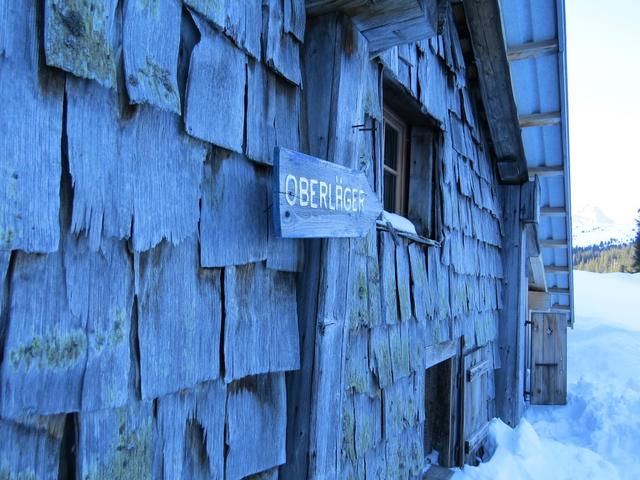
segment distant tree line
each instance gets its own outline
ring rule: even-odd
[[[621,244],[613,240],[585,247],[577,247],[573,249],[573,259],[574,269],[579,270],[584,270],[599,273],[626,272],[631,273],[640,273],[640,208],[636,220],[637,227],[635,238],[630,242],[625,244]]]
[[[634,255],[638,249],[635,245],[631,243],[620,245],[610,241],[586,247],[577,247],[573,249],[573,257],[574,269],[600,273],[625,272],[633,272],[640,271],[634,264]]]

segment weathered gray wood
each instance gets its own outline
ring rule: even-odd
[[[2,440],[0,444],[0,476],[9,479],[25,479],[34,478],[46,480],[57,480],[58,476],[61,439],[53,437],[44,432],[22,426],[0,418],[0,433]]]
[[[498,340],[501,368],[496,371],[496,407],[498,416],[506,423],[513,426],[517,425],[524,408],[523,378],[524,370],[524,330],[526,295],[527,289],[525,271],[526,252],[523,244],[524,238],[520,222],[520,186],[504,186],[502,190],[504,237],[502,247],[502,260],[505,276],[503,297],[504,301],[503,309],[500,311]]]
[[[373,388],[373,376],[369,369],[369,331],[365,328],[358,328],[360,329],[350,331],[345,353],[345,368],[344,389],[352,388],[356,393],[369,393]]]
[[[244,264],[267,259],[268,225],[268,217],[266,175],[256,168],[254,164],[241,155],[215,148],[210,156],[210,160],[205,166],[205,174],[201,206],[200,231],[200,262],[203,267],[219,267]]]
[[[180,37],[182,3],[178,0],[171,0],[146,2],[138,0],[126,0],[123,7],[123,46],[126,88],[131,103],[148,103],[162,109],[180,114],[181,110],[177,79],[178,58]]]
[[[380,202],[370,187],[366,177],[362,172],[353,171],[339,165],[283,148],[278,148],[275,152],[273,183],[273,217],[277,236],[288,238],[351,237],[363,236],[368,233],[382,209]]]
[[[1,13],[0,28],[3,32],[0,42],[0,97],[4,112],[0,120],[0,141],[3,160],[0,166],[0,181],[4,186],[0,191],[0,250],[18,249],[31,252],[52,252],[58,248],[60,233],[58,216],[61,167],[61,157],[63,79],[59,74],[49,71],[39,72],[39,43],[35,34],[38,7],[32,2],[18,2],[2,1],[0,5]]]
[[[77,474],[79,478],[89,478],[99,480],[118,478],[150,478],[152,474],[152,463],[155,428],[152,402],[135,403],[119,409],[110,409],[78,415],[77,460]]]
[[[227,34],[237,45],[248,53],[254,58],[259,60],[261,53],[260,37],[262,17],[262,0],[247,0],[240,2],[233,0],[218,0],[214,2],[207,0],[184,0],[184,3],[199,13],[212,23],[219,30]]]
[[[534,179],[527,182],[522,185],[521,195],[520,218],[523,222],[537,225],[539,222],[541,212],[540,205],[540,198],[541,194],[540,187],[540,180],[536,176]]]
[[[303,42],[305,29],[306,16],[305,1],[303,0],[284,0],[283,24],[285,33],[291,33],[298,41]]]
[[[226,442],[227,448],[225,467],[225,477],[231,480],[239,479],[251,474],[260,472],[282,464],[286,461],[285,441],[286,435],[286,395],[284,373],[272,373],[274,374],[251,376],[228,385]]]
[[[1,412],[3,417],[9,418],[27,414],[50,414],[80,410],[83,378],[87,356],[87,338],[85,330],[86,321],[73,315],[68,306],[62,251],[50,254],[42,255],[20,253],[16,254],[11,284],[8,312],[9,323],[7,328],[2,365],[0,369],[2,389]]]
[[[411,284],[409,258],[406,243],[402,242],[395,247],[395,257],[396,277],[398,301],[401,321],[410,321],[412,317]]]
[[[370,344],[371,354],[370,361],[372,362],[370,367],[377,379],[378,385],[381,389],[385,388],[393,382],[391,354],[389,343],[389,327],[385,326],[380,326],[370,330]]]
[[[410,375],[411,372],[409,355],[410,351],[409,326],[408,322],[403,322],[398,324],[389,326],[388,330],[389,340],[389,347],[391,359],[391,367],[393,375],[393,381],[395,382]]]
[[[225,384],[220,380],[200,384],[193,390],[168,395],[160,398],[157,403],[157,417],[158,439],[156,443],[162,451],[162,464],[164,478],[193,478],[197,477],[212,478],[224,478],[224,438],[226,391]]]
[[[267,259],[266,263],[268,268],[281,271],[292,272],[297,272],[302,271],[304,264],[304,254],[305,244],[302,240],[277,237],[274,231],[274,227],[272,222],[268,222],[269,226],[269,233],[267,247]]]
[[[200,41],[193,50],[190,63],[185,108],[185,127],[188,134],[221,147],[240,153],[242,152],[245,111],[246,57],[244,53],[233,45],[227,38],[194,13],[193,18],[197,25],[201,35]]]
[[[387,233],[380,233],[378,238],[380,243],[379,258],[380,284],[381,289],[382,307],[381,313],[383,322],[390,325],[397,323],[399,318],[398,307],[398,301],[396,281],[395,254],[395,247],[391,235]]]
[[[388,438],[384,444],[386,452],[386,471],[385,478],[403,478],[412,479],[419,478],[424,467],[424,447],[423,445],[424,433],[422,426],[416,426],[405,429],[402,434],[396,437]]]
[[[70,312],[86,326],[87,359],[83,377],[81,407],[82,411],[89,411],[123,406],[134,395],[131,380],[134,369],[130,338],[131,332],[131,319],[133,304],[133,270],[125,241],[105,240],[100,251],[90,252],[89,243],[85,238],[67,235],[64,247],[64,263],[66,283],[66,294]]]
[[[222,306],[221,301],[220,270],[203,270],[198,267],[197,241],[193,237],[176,247],[164,242],[151,251],[140,255],[138,310],[138,335],[139,339],[142,399],[149,399],[194,386],[198,382],[215,379],[220,376],[219,354]]]
[[[506,52],[502,22],[496,21],[500,16],[500,6],[498,0],[464,0],[464,6],[478,71],[481,93],[498,162],[501,181],[512,183],[521,183],[527,180],[527,167],[518,118],[511,82],[510,68]]]
[[[183,133],[179,117],[147,106],[138,106],[132,118],[122,122],[118,114],[117,99],[113,93],[91,82],[67,78],[67,95],[68,107],[67,120],[69,163],[74,189],[72,228],[73,233],[85,232],[90,238],[92,250],[98,249],[102,237],[126,238],[132,235],[134,249],[138,251],[150,249],[164,238],[176,244],[195,233],[199,216],[200,186],[206,150],[204,146]],[[104,106],[99,109],[95,108],[96,103]]]
[[[247,142],[245,151],[248,158],[257,162],[269,165],[273,165],[273,149],[276,144],[276,76],[259,61],[248,60],[247,73],[247,104],[246,127]]]
[[[263,38],[266,64],[277,73],[296,85],[301,85],[300,52],[300,43],[296,40],[294,36],[285,32],[283,23],[284,19],[283,2],[280,0],[265,0],[266,10],[267,17],[264,21]]]
[[[61,68],[81,77],[96,80],[105,87],[114,87],[116,83],[116,54],[120,38],[120,13],[117,0],[92,0],[81,2],[74,0],[46,0],[44,11],[44,44],[47,64]]]
[[[418,404],[413,387],[413,377],[407,377],[394,382],[394,383],[383,390],[383,406],[384,410],[383,414],[384,424],[383,424],[385,440],[389,441],[392,438],[400,436],[406,428],[416,426],[419,420]]]
[[[563,313],[546,314],[534,312],[531,316],[532,323],[531,336],[531,403],[541,405],[563,405],[567,403],[567,315]]]
[[[382,441],[383,417],[381,394],[377,393],[372,396],[365,394],[358,394],[354,395],[355,426],[355,451],[356,457],[360,459],[365,457],[366,453],[370,451]]]
[[[417,233],[428,238],[434,238],[434,201],[437,190],[434,173],[438,137],[432,129],[421,127],[411,129],[411,159],[409,185],[408,217],[416,227]]]
[[[225,304],[224,345],[225,379],[226,383],[251,375],[263,373],[294,370],[299,368],[300,359],[295,284],[295,277],[289,273],[279,272],[266,268],[262,262],[242,266],[225,268],[224,274]]]
[[[302,106],[301,92],[300,88],[284,81],[280,78],[276,78],[276,114],[275,118],[276,136],[276,145],[292,150],[300,150],[300,114]]]
[[[9,273],[9,265],[11,257],[11,251],[6,251],[0,250],[0,332],[4,332],[4,307],[5,297],[8,292],[8,285],[10,280],[7,277]]]

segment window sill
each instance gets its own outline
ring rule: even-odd
[[[410,221],[404,217],[384,211],[376,223],[376,229],[379,231],[383,231],[391,233],[391,235],[401,237],[423,245],[439,247],[441,246],[441,242],[422,236],[417,234],[413,225]],[[392,224],[391,220],[395,220]]]

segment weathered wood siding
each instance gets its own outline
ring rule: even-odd
[[[482,381],[492,387],[496,357],[497,317],[502,306],[501,207],[485,129],[478,118],[476,90],[467,86],[465,61],[452,15],[446,17],[441,36],[394,48],[372,59],[368,41],[343,13],[306,18],[304,0],[122,0],[0,0],[0,62],[1,134],[5,160],[0,170],[0,285],[0,438],[0,478],[57,478],[75,470],[77,478],[418,478],[424,465],[424,427],[431,412],[425,407],[425,371],[441,351],[477,350],[491,356]],[[415,147],[416,160],[434,158],[435,195],[427,191],[416,216],[440,206],[430,227],[441,245],[428,246],[373,228],[365,238],[305,241],[275,238],[271,222],[272,153],[275,145],[298,150],[362,172],[379,191],[376,162],[382,154],[383,69],[434,123],[437,149]],[[478,394],[486,410],[474,411],[474,426],[494,411],[491,388]],[[412,201],[422,201],[418,190],[430,188],[424,179],[412,194]]]
[[[303,243],[275,238],[269,226],[272,153],[275,145],[300,150],[301,59],[306,19],[304,1],[88,0],[0,0],[0,96],[5,107],[0,117],[2,152],[0,203],[0,387],[0,478],[60,478],[74,471],[77,478],[105,479],[120,478],[240,478],[264,472],[263,478],[278,478],[278,466],[286,461],[287,394],[284,372],[300,368],[296,274],[303,266]]]

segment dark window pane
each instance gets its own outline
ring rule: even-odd
[[[385,134],[384,161],[386,165],[395,170],[397,169],[398,139],[399,134],[397,130],[390,126],[389,124],[385,123]]]
[[[396,177],[388,172],[384,172],[384,209],[390,212],[395,212],[396,208],[395,202],[396,192],[395,188],[396,186]]]

